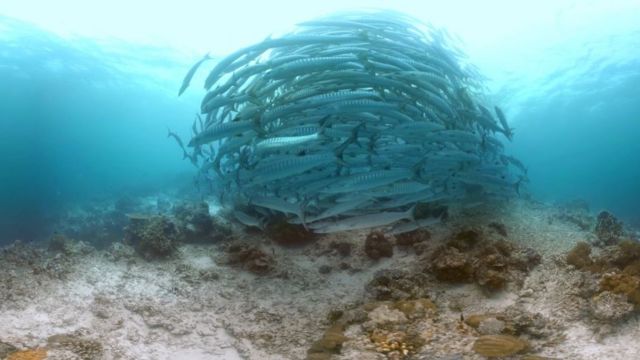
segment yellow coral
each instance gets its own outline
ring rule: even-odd
[[[399,331],[395,332],[389,332],[379,329],[374,329],[370,336],[370,340],[375,344],[377,352],[388,354],[395,352],[401,359],[408,355],[415,350],[413,344],[409,343],[407,336],[404,332]]]
[[[43,348],[36,348],[38,349],[19,350],[21,351],[14,352],[9,355],[6,360],[44,360],[47,356],[47,350]]]

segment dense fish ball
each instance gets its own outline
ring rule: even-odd
[[[231,208],[239,221],[249,226],[262,226],[268,220],[278,217],[320,233],[389,226],[394,234],[433,224],[437,219],[416,219],[415,207],[471,206],[516,195],[526,177],[526,168],[516,159],[504,154],[500,136],[510,140],[513,134],[501,109],[482,104],[480,100],[482,83],[471,67],[462,61],[461,53],[451,46],[447,34],[398,13],[378,12],[341,13],[300,24],[295,31],[279,38],[269,39],[237,51],[219,61],[210,72],[204,85],[208,92],[201,104],[202,116],[193,124],[192,152],[184,151],[199,168],[199,179],[209,182],[224,206]],[[189,71],[179,92],[184,92],[200,65],[211,58],[207,55]]]

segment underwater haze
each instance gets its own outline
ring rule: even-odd
[[[183,96],[177,96],[184,74],[207,52],[216,59],[268,37],[291,29],[296,23],[337,11],[364,8],[391,8],[446,29],[487,80],[488,96],[502,107],[516,135],[506,148],[529,168],[528,190],[534,199],[558,203],[580,199],[587,201],[593,210],[608,209],[629,224],[640,228],[640,2],[636,1],[482,2],[455,1],[445,4],[433,1],[327,1],[306,4],[290,1],[253,2],[249,1],[221,2],[187,1],[166,5],[145,1],[131,5],[124,1],[95,4],[68,0],[48,3],[11,0],[0,3],[0,115],[0,243],[40,240],[50,235],[49,223],[65,208],[95,199],[192,188],[195,171],[171,139],[167,138],[167,128],[187,137],[204,92],[201,85],[207,71],[200,71]]]

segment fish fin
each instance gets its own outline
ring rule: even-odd
[[[409,209],[408,209],[406,213],[409,217],[408,219],[413,222],[415,222],[416,221],[415,216],[416,204],[415,204]]]

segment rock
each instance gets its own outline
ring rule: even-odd
[[[198,202],[182,203],[175,206],[173,210],[173,214],[175,218],[179,232],[181,241],[191,243],[215,242],[223,239],[231,234],[230,228],[215,220],[210,216],[209,205],[203,201]]]
[[[265,233],[268,238],[280,245],[289,247],[302,246],[310,243],[314,241],[316,237],[312,232],[308,230],[302,225],[289,223],[283,218],[277,218],[270,221],[265,228]]]
[[[307,360],[312,360],[331,359],[331,354],[339,354],[343,344],[347,339],[344,335],[344,325],[340,324],[334,324],[325,331],[321,339],[313,343],[311,347],[307,352]]]
[[[636,305],[640,305],[640,277],[623,273],[610,273],[603,276],[600,281],[600,291],[610,291],[616,294],[621,294],[626,295],[628,301]]]
[[[427,298],[419,298],[421,299],[409,300],[399,300],[395,302],[391,305],[393,308],[398,310],[405,314],[408,319],[421,318],[428,314],[432,314],[436,312],[437,308],[435,304],[431,300]]]
[[[464,317],[464,322],[468,325],[476,329],[478,328],[483,321],[491,318],[495,318],[496,315],[492,314],[473,314]]]
[[[508,235],[506,227],[504,224],[497,222],[492,222],[488,224],[488,227],[492,229],[502,236],[505,237],[509,236]]]
[[[597,222],[595,230],[596,236],[598,237],[599,241],[598,245],[613,245],[618,243],[624,235],[623,224],[619,221],[610,213],[606,211],[601,211],[597,218]]]
[[[629,303],[626,296],[622,294],[616,294],[610,291],[604,291],[593,298],[591,302],[591,312],[594,318],[602,321],[611,322],[616,322],[628,318],[633,313],[634,309],[633,304]]]
[[[275,260],[265,252],[254,246],[243,244],[233,244],[227,248],[228,258],[228,262],[231,264],[236,264],[257,275],[264,275],[272,271],[275,265]]]
[[[409,272],[401,270],[382,270],[375,273],[374,277],[365,287],[366,291],[370,294],[377,300],[397,300],[421,298],[427,297],[427,292],[429,288],[428,283],[428,279],[426,275],[422,273],[410,274]]]
[[[593,265],[593,261],[590,256],[591,254],[591,247],[588,243],[584,242],[578,242],[569,252],[566,257],[566,261],[568,265],[571,265],[580,270],[585,270],[589,268]]]
[[[384,325],[390,323],[394,324],[401,323],[406,323],[407,319],[406,315],[401,311],[390,307],[386,305],[382,305],[377,307],[368,313],[368,317],[371,323],[376,326]]]
[[[456,248],[452,247],[447,247],[437,252],[432,258],[431,270],[432,270],[438,280],[442,281],[458,283],[471,282],[473,278],[473,270],[470,259]]]
[[[431,239],[431,234],[428,230],[424,229],[419,229],[412,231],[396,235],[395,234],[396,241],[396,245],[401,246],[414,246],[415,244],[427,241]]]
[[[336,251],[339,255],[343,257],[347,257],[351,255],[352,247],[351,243],[339,241],[334,241],[330,244],[330,248]]]
[[[382,232],[377,231],[373,231],[367,235],[365,242],[365,246],[364,250],[368,257],[374,260],[377,260],[384,257],[392,257],[393,253],[393,247],[392,243],[388,240]]]
[[[514,355],[523,351],[528,348],[529,344],[524,340],[512,336],[504,335],[484,335],[476,340],[473,346],[474,351],[479,354],[490,358],[495,357],[504,357]]]
[[[164,216],[155,216],[143,217],[137,216],[131,218],[131,222],[125,229],[125,243],[132,245],[138,253],[146,259],[165,258],[172,255],[176,249],[178,232],[173,222]]]
[[[65,236],[63,234],[55,233],[49,241],[48,251],[52,252],[70,254],[70,248],[69,239]]]
[[[319,267],[319,273],[324,274],[328,274],[330,273],[332,268],[328,265],[323,265]]]
[[[516,275],[528,272],[541,261],[540,255],[532,249],[519,247],[503,240],[493,241],[485,237],[478,229],[467,229],[454,234],[445,244],[431,254],[429,265],[424,269],[433,273],[439,281],[457,283],[469,283],[474,282],[490,290],[502,290],[510,279],[516,278]]]

